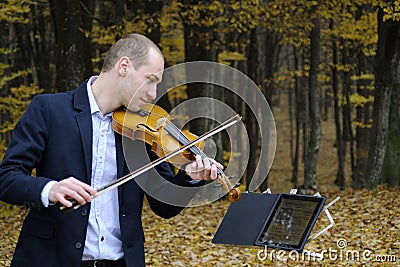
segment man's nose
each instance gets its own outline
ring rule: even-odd
[[[149,86],[149,87],[147,91],[147,97],[151,99],[152,100],[154,100],[156,98],[157,92],[157,85],[153,85]]]

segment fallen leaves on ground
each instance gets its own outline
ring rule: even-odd
[[[400,188],[380,187],[373,191],[363,190],[349,190],[345,192],[322,193],[328,198],[327,203],[340,196],[339,200],[329,210],[336,224],[335,226],[305,246],[305,251],[320,253],[324,252],[323,261],[318,261],[318,257],[297,254],[286,252],[285,256],[278,260],[276,255],[261,260],[256,256],[260,249],[256,247],[252,248],[235,246],[215,245],[211,243],[214,234],[230,204],[226,200],[218,201],[206,206],[185,209],[180,215],[169,220],[158,219],[146,205],[142,221],[145,228],[146,245],[146,262],[148,266],[282,266],[398,266],[400,262],[400,219],[399,215],[400,205],[398,199]],[[322,213],[313,231],[312,235],[318,232],[330,224],[326,214]]]
[[[23,220],[26,214],[26,210],[18,207],[6,204],[0,202],[0,266],[10,266],[11,261],[14,249],[19,235],[19,231],[22,226]]]
[[[257,256],[261,248],[257,247],[248,247],[217,245],[211,243],[214,234],[230,204],[227,200],[221,200],[204,206],[185,209],[181,214],[169,220],[161,219],[151,212],[149,206],[145,204],[143,214],[143,223],[146,241],[145,248],[147,266],[279,266],[400,266],[400,219],[399,215],[400,207],[398,197],[400,193],[400,188],[391,188],[382,186],[374,190],[348,190],[344,192],[322,192],[328,199],[328,203],[340,195],[340,200],[329,209],[336,225],[325,233],[305,246],[305,251],[324,253],[322,262],[316,257],[286,252],[279,260],[276,253],[272,253],[272,259],[268,258],[260,260]],[[26,211],[21,209],[0,203],[0,266],[9,266],[21,224]],[[312,234],[316,233],[330,224],[324,213],[320,217]]]

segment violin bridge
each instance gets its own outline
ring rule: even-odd
[[[168,123],[168,119],[166,118],[161,118],[157,120],[156,127],[157,129],[161,127],[165,127]]]

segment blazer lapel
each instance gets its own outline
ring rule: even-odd
[[[114,133],[115,135],[116,152],[117,170],[117,179],[123,176],[126,172],[124,171],[125,165],[125,161],[123,152],[122,141],[122,137],[119,133]],[[123,185],[118,187],[118,197],[121,210],[122,208],[124,189],[125,188]]]
[[[74,99],[74,108],[79,112],[75,115],[81,138],[84,154],[87,173],[87,182],[89,185],[91,181],[92,163],[92,138],[93,140],[92,133],[93,129],[89,102],[87,94],[87,89],[86,85],[87,83],[87,79],[81,86],[76,89]]]

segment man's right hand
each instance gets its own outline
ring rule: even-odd
[[[79,204],[83,205],[92,200],[92,196],[95,197],[98,192],[93,188],[87,184],[80,181],[73,177],[69,177],[58,182],[53,185],[50,190],[49,195],[49,201],[54,203],[59,202],[67,207],[71,207],[72,203],[67,199],[75,199]]]

